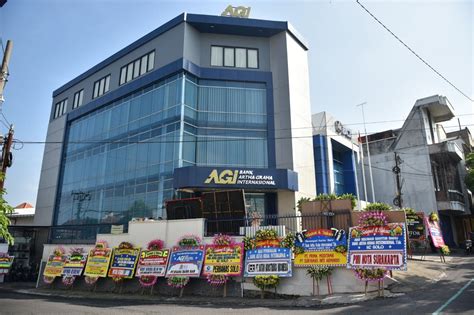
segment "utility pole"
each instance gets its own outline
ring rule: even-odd
[[[399,165],[401,164],[401,160],[397,153],[398,152],[394,152],[395,160],[395,166],[392,168],[393,174],[394,172],[396,176],[397,194],[393,201],[394,205],[399,207],[401,209],[403,206],[402,202],[403,204],[401,189],[402,189],[401,180],[401,170]]]
[[[3,93],[7,80],[9,74],[8,69],[8,65],[12,50],[13,45],[12,41],[8,40],[6,45],[6,49],[4,54],[2,63],[0,71],[0,105],[3,103],[4,99]]]
[[[361,105],[363,120],[365,137],[367,146],[367,155],[368,159],[369,173],[371,185],[372,201],[376,202],[375,194],[374,191],[374,187],[372,169],[370,152],[369,145],[369,137],[366,128],[364,106],[367,102],[364,102],[355,106],[360,107]]]
[[[13,157],[11,152],[11,148],[13,140],[13,136],[14,132],[13,125],[11,125],[7,136],[3,143],[3,146],[1,160],[1,174],[3,174],[3,177],[0,177],[0,193],[4,188],[4,184],[6,172],[7,168],[11,167],[13,161]]]
[[[7,136],[3,143],[1,161],[1,172],[3,176],[0,179],[0,193],[3,191],[6,171],[6,169],[12,165],[12,161],[11,146],[12,146],[14,130],[13,125],[10,125],[9,131]],[[12,41],[8,40],[7,43],[0,70],[0,111],[2,105],[4,101],[4,88],[8,79],[9,72],[8,71],[8,65],[10,58],[12,50],[13,45]]]
[[[365,173],[364,158],[363,149],[363,145],[361,141],[360,133],[359,131],[359,135],[358,142],[361,144],[357,147],[359,147],[359,150],[361,158],[361,164],[362,176],[364,191],[364,201],[367,202],[368,202],[367,193],[367,189]]]

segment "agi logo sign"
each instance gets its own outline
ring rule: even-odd
[[[213,184],[234,185],[255,185],[276,186],[275,181],[272,175],[266,175],[254,174],[254,170],[234,170],[226,169],[219,172],[217,169],[213,169],[207,178],[203,183],[208,184],[215,183]]]
[[[224,170],[219,173],[216,169],[214,169],[205,181],[205,184],[209,184],[213,182],[216,184],[236,184],[239,172],[238,170]]]

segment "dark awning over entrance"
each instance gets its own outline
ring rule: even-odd
[[[174,170],[173,183],[174,189],[185,188],[197,188],[242,189],[250,190],[253,189],[278,189],[294,191],[298,191],[298,174],[292,170],[284,169],[250,168],[246,168],[198,167],[192,166],[188,167],[178,168]]]

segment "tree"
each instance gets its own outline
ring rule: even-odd
[[[466,165],[468,169],[468,172],[465,178],[465,182],[467,186],[468,189],[472,192],[474,192],[474,152],[469,154],[468,154],[466,158]]]
[[[11,223],[9,218],[8,217],[9,214],[13,213],[13,208],[8,204],[4,198],[5,193],[7,191],[4,190],[0,191],[0,239],[1,239],[5,240],[8,244],[12,245],[14,241],[13,237],[10,233],[8,229],[8,227]],[[4,180],[5,176],[3,176],[5,175],[0,173],[0,180]]]

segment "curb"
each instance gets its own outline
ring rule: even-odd
[[[74,293],[65,293],[54,291],[49,291],[34,289],[21,289],[10,291],[16,293],[44,297],[51,297],[71,299],[115,300],[119,299],[123,301],[135,301],[145,303],[167,304],[190,305],[197,305],[235,307],[243,308],[250,307],[283,308],[317,308],[346,305],[355,304],[379,298],[376,293],[363,294],[337,295],[327,296],[321,299],[319,298],[308,296],[291,299],[270,299],[248,298],[238,298],[234,297],[222,298],[191,297],[184,297],[180,298],[176,297],[151,296],[121,295],[110,293],[81,294],[80,292]],[[385,289],[383,298],[395,298],[405,295],[402,293],[393,293]]]

